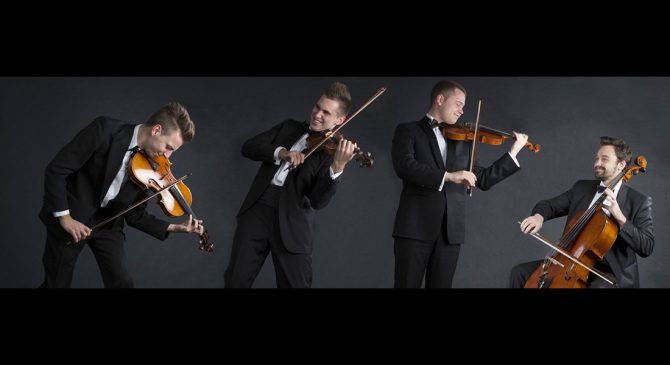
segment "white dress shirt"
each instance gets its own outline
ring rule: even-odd
[[[279,152],[285,147],[278,147],[274,152],[274,156],[275,164],[280,166],[273,178],[270,184],[282,187],[285,181],[286,177],[290,171],[286,168],[289,166],[289,162],[279,159]],[[305,150],[307,146],[307,137],[310,134],[306,133],[298,139],[293,145],[290,150],[298,152]],[[331,179],[335,180],[337,178],[344,172],[334,173],[331,166],[329,170]]]

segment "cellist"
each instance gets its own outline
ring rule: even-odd
[[[605,255],[603,260],[597,262],[594,268],[600,272],[614,276],[618,288],[636,288],[640,287],[637,260],[637,256],[646,257],[652,253],[654,246],[654,240],[652,216],[652,198],[628,186],[621,180],[611,189],[605,188],[612,184],[620,173],[630,165],[632,154],[631,149],[622,139],[604,136],[600,140],[600,147],[595,157],[594,166],[595,180],[581,180],[576,182],[571,189],[556,197],[538,202],[533,209],[531,215],[521,222],[521,231],[526,234],[535,234],[542,228],[544,221],[568,215],[568,223],[580,212],[586,211],[592,205],[605,193],[607,197],[603,202],[603,212],[614,220],[619,228],[618,235],[611,248]],[[545,261],[540,260],[517,265],[511,270],[510,287],[522,289],[533,272]],[[588,288],[610,288],[614,286],[597,275],[589,275],[587,284]]]

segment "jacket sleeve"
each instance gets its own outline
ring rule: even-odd
[[[442,182],[446,171],[429,165],[416,160],[415,155],[415,145],[416,141],[410,130],[408,124],[400,124],[396,127],[392,143],[392,158],[395,171],[398,177],[411,183],[424,187],[437,190]]]
[[[146,210],[148,203],[147,201],[125,215],[125,219],[127,224],[156,238],[163,241],[170,235],[167,229],[170,223],[166,221],[157,218],[151,214],[149,214]]]
[[[48,212],[63,211],[68,209],[66,181],[67,177],[81,168],[100,146],[103,142],[105,137],[109,132],[105,130],[104,117],[99,117],[86,127],[79,132],[70,142],[61,149],[46,167],[44,183],[45,191],[45,207]]]
[[[520,169],[508,153],[505,153],[504,155],[487,168],[480,165],[478,160],[476,160],[474,171],[477,178],[477,187],[484,191],[488,190],[495,185],[520,170]]]
[[[340,180],[340,177],[334,180],[330,176],[330,167],[332,163],[332,158],[326,158],[316,175],[312,185],[307,195],[310,201],[312,208],[317,209],[317,210],[326,207],[336,192],[337,186]]]
[[[556,197],[538,202],[533,209],[531,215],[538,213],[544,217],[545,221],[555,218],[565,216],[569,213],[570,204],[573,199],[573,191],[574,187]]]
[[[652,197],[645,197],[645,199],[636,212],[631,213],[632,219],[627,219],[626,223],[621,228],[619,234],[638,255],[642,257],[647,257],[652,253],[655,243],[653,231],[652,212]]]
[[[255,161],[274,163],[274,152],[280,145],[273,142],[286,122],[282,122],[269,130],[261,133],[251,138],[244,143],[241,150],[243,156]]]

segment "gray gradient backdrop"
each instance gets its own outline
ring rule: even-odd
[[[314,256],[314,288],[387,288],[393,285],[393,241],[391,234],[401,186],[390,161],[393,130],[398,123],[419,120],[427,110],[430,89],[441,78],[455,79],[469,89],[464,121],[475,121],[477,99],[483,98],[482,124],[500,129],[523,131],[543,147],[538,155],[525,150],[518,155],[522,170],[487,192],[476,191],[468,203],[466,239],[455,278],[455,287],[492,288],[506,287],[510,269],[517,263],[543,257],[548,250],[531,237],[521,234],[516,221],[525,218],[538,200],[555,196],[570,188],[577,179],[593,178],[592,163],[601,134],[622,137],[633,147],[634,155],[645,154],[649,163],[648,172],[631,180],[633,187],[653,197],[656,247],[650,258],[640,259],[641,287],[670,287],[668,232],[668,198],[664,192],[669,177],[670,93],[670,78],[636,77],[444,77],[148,77],[0,78],[1,135],[5,176],[1,181],[0,288],[37,287],[42,281],[41,259],[46,231],[37,217],[42,202],[44,168],[58,150],[95,117],[103,115],[140,123],[167,101],[179,101],[187,107],[197,126],[196,139],[172,156],[174,175],[193,174],[186,182],[194,194],[193,210],[204,220],[217,249],[212,255],[198,250],[196,236],[175,234],[162,243],[132,228],[127,228],[127,261],[137,287],[162,288],[217,288],[223,285],[222,274],[228,262],[238,210],[259,165],[240,156],[242,142],[286,118],[305,120],[321,91],[332,81],[341,81],[349,85],[355,109],[383,85],[389,90],[347,126],[343,134],[357,139],[361,148],[377,156],[374,169],[360,169],[352,164],[345,171],[338,193],[328,207],[318,213]],[[79,258],[73,287],[103,287],[93,254],[86,248]],[[487,165],[511,147],[508,141],[504,146],[481,146],[479,157]],[[254,287],[274,287],[274,271],[269,257]],[[565,218],[546,222],[542,234],[557,240],[565,223]],[[149,211],[162,217],[160,209],[152,202]]]

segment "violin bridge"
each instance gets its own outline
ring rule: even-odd
[[[560,266],[562,269],[564,266],[564,265],[552,257],[550,256],[546,256],[545,258],[550,261],[554,264]]]

